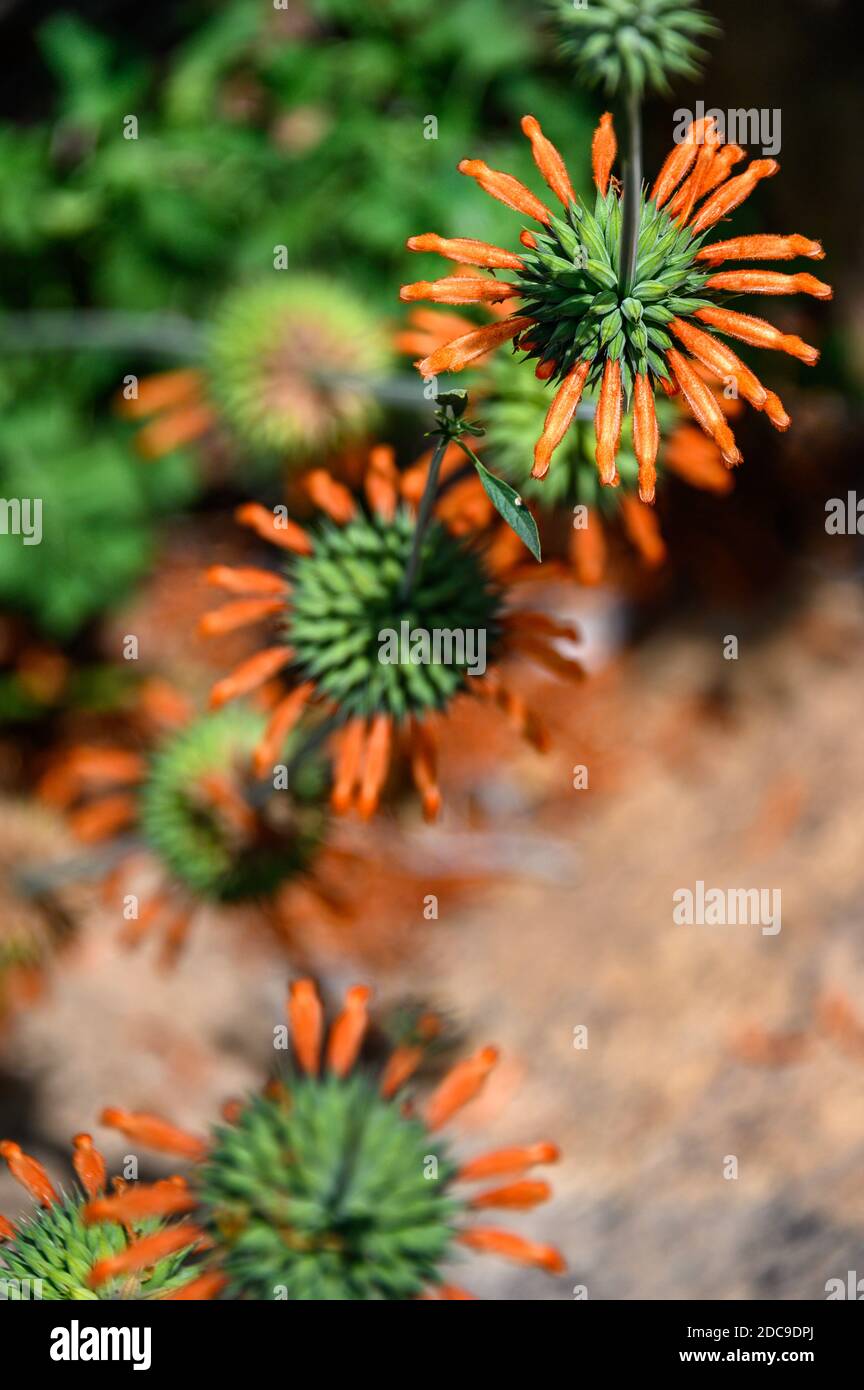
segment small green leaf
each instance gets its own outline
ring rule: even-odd
[[[536,523],[518,493],[508,484],[492,473],[475,457],[473,461],[484,490],[499,514],[523,542],[537,561],[541,561],[540,541]]]

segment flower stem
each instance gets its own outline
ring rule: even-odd
[[[418,570],[423,539],[429,524],[437,494],[441,463],[449,441],[448,437],[440,437],[433,454],[419,507],[413,536],[412,547],[402,585],[401,598],[404,603],[410,597]]]
[[[629,90],[626,99],[626,111],[628,131],[628,154],[625,165],[625,181],[622,238],[622,267],[624,288],[629,295],[634,285],[638,250],[642,176],[642,143],[640,98],[637,92]]]

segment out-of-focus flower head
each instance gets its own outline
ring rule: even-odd
[[[549,8],[561,32],[561,51],[575,63],[580,82],[592,87],[601,86],[611,95],[623,88],[639,94],[647,87],[668,94],[672,77],[698,77],[705,54],[700,42],[719,33],[718,23],[703,10],[698,0],[587,0],[550,0]]]
[[[106,896],[117,896],[127,868],[143,850],[150,887],[135,916],[125,923],[124,936],[133,945],[155,926],[163,930],[166,958],[172,958],[182,944],[196,909],[203,904],[266,904],[295,885],[315,894],[318,860],[326,834],[328,778],[321,755],[294,760],[292,740],[287,733],[273,745],[273,762],[280,760],[281,782],[260,779],[252,768],[252,755],[268,724],[265,712],[242,705],[193,719],[177,693],[155,684],[146,696],[167,728],[150,751],[92,745],[75,746],[53,761],[39,788],[43,801],[68,810],[71,829],[83,842],[94,843],[126,835],[119,868],[105,881]]]
[[[388,358],[386,338],[366,306],[353,292],[321,276],[296,277],[286,270],[265,283],[244,286],[232,292],[216,310],[206,337],[204,365],[200,368],[182,368],[142,379],[135,397],[118,397],[118,412],[130,420],[150,419],[137,435],[137,447],[146,457],[157,457],[203,436],[221,422],[247,451],[294,465],[309,458],[320,458],[369,432],[377,414],[370,383],[386,369]]]
[[[392,451],[384,445],[372,450],[360,500],[324,469],[311,470],[305,484],[324,517],[308,528],[255,502],[239,507],[236,519],[285,551],[287,563],[274,600],[272,571],[235,571],[222,567],[210,572],[210,581],[234,594],[249,594],[203,616],[202,631],[215,634],[275,616],[280,622],[280,641],[247,660],[213,687],[210,703],[217,708],[284,672],[291,681],[291,691],[277,704],[255,758],[261,772],[273,763],[273,749],[308,709],[317,711],[332,723],[336,751],[332,804],[339,813],[354,807],[367,819],[378,806],[397,739],[404,736],[412,772],[427,818],[434,819],[440,807],[433,720],[464,693],[499,704],[528,738],[543,745],[543,731],[516,692],[503,682],[498,665],[509,654],[522,651],[557,672],[580,676],[580,668],[559,655],[554,641],[576,633],[541,614],[506,612],[506,594],[481,548],[468,537],[456,537],[435,519],[423,536],[415,582],[408,592],[405,585],[415,528],[413,508],[405,502]],[[483,667],[474,673],[465,633],[481,634],[485,648]],[[453,635],[464,637],[461,651]]]
[[[472,1223],[475,1213],[529,1210],[552,1195],[547,1182],[525,1175],[559,1155],[548,1141],[502,1149],[459,1162],[438,1134],[460,1110],[478,1095],[499,1058],[497,1049],[488,1045],[452,1067],[422,1104],[400,1101],[400,1093],[416,1074],[437,1021],[428,1015],[419,1021],[415,1036],[398,1045],[379,1069],[359,1061],[368,1027],[369,988],[357,985],[347,991],[342,1010],[327,1033],[323,1007],[311,979],[292,984],[287,1010],[296,1065],[257,1096],[228,1105],[225,1120],[204,1143],[156,1116],[109,1108],[101,1118],[133,1141],[186,1157],[197,1150],[201,1163],[189,1180],[195,1198],[194,1229],[210,1243],[205,1269],[186,1297],[235,1299],[352,1301],[472,1298],[470,1294],[445,1282],[445,1266],[463,1249],[498,1255],[557,1274],[566,1268],[559,1250],[506,1229]],[[85,1221],[125,1220],[128,1198],[124,1193],[85,1210]],[[164,1184],[151,1188],[153,1211],[172,1197]],[[494,1185],[472,1195],[466,1186],[488,1180]]]
[[[183,1178],[173,1177],[147,1187],[113,1179],[115,1198],[105,1196],[107,1177],[105,1161],[89,1135],[81,1133],[73,1139],[73,1165],[78,1182],[70,1191],[56,1190],[43,1166],[12,1141],[0,1141],[0,1155],[37,1206],[32,1214],[13,1222],[0,1216],[0,1283],[8,1300],[39,1298],[50,1301],[183,1299],[193,1276],[187,1261],[201,1233],[194,1233],[186,1222],[173,1220],[195,1206]],[[83,1219],[84,1208],[90,1213],[122,1194],[126,1202],[122,1221],[108,1215],[97,1224]]]

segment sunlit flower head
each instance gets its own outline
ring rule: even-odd
[[[642,500],[653,500],[660,437],[654,399],[656,388],[682,395],[697,422],[717,446],[727,467],[742,458],[725,415],[699,368],[735,385],[736,392],[783,430],[791,423],[781,402],[716,334],[784,351],[809,364],[818,360],[816,349],[754,317],[724,307],[727,293],[804,294],[830,299],[831,288],[805,271],[789,275],[761,269],[716,270],[726,260],[822,259],[821,244],[800,236],[760,235],[706,243],[707,233],[744,201],[761,180],[778,172],[774,159],[754,159],[741,174],[732,170],[745,157],[742,148],[720,142],[712,117],[692,123],[684,140],[673,148],[650,191],[640,199],[636,266],[631,281],[622,244],[623,212],[621,186],[611,177],[618,147],[610,114],[606,113],[595,133],[591,157],[597,193],[593,213],[578,203],[562,158],[531,115],[521,122],[539,170],[565,211],[559,216],[516,179],[477,160],[463,160],[459,167],[489,194],[538,224],[540,230],[523,229],[519,255],[484,243],[426,234],[409,239],[409,250],[436,252],[481,271],[476,277],[461,275],[404,286],[401,298],[457,305],[507,302],[511,313],[438,347],[416,364],[423,377],[464,369],[495,348],[511,342],[556,389],[534,450],[533,476],[544,477],[586,391],[596,388],[595,457],[602,485],[618,486],[617,459],[625,413],[632,412],[632,435]],[[506,279],[485,275],[485,270],[509,272]]]

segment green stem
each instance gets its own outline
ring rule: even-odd
[[[417,574],[424,535],[430,522],[437,493],[441,464],[443,456],[450,441],[445,437],[441,437],[435,449],[430,465],[424,490],[419,507],[413,536],[412,547],[405,573],[401,593],[401,599],[404,603],[410,597]]]
[[[201,356],[205,331],[204,326],[178,314],[134,313],[91,310],[47,310],[28,313],[4,314],[0,319],[0,352],[60,351],[82,349],[137,351],[195,359]]]
[[[642,175],[642,153],[641,108],[639,95],[632,90],[627,94],[626,107],[628,134],[628,154],[625,165],[625,175],[622,240],[622,268],[624,289],[627,294],[631,293],[635,280],[639,234]]]

